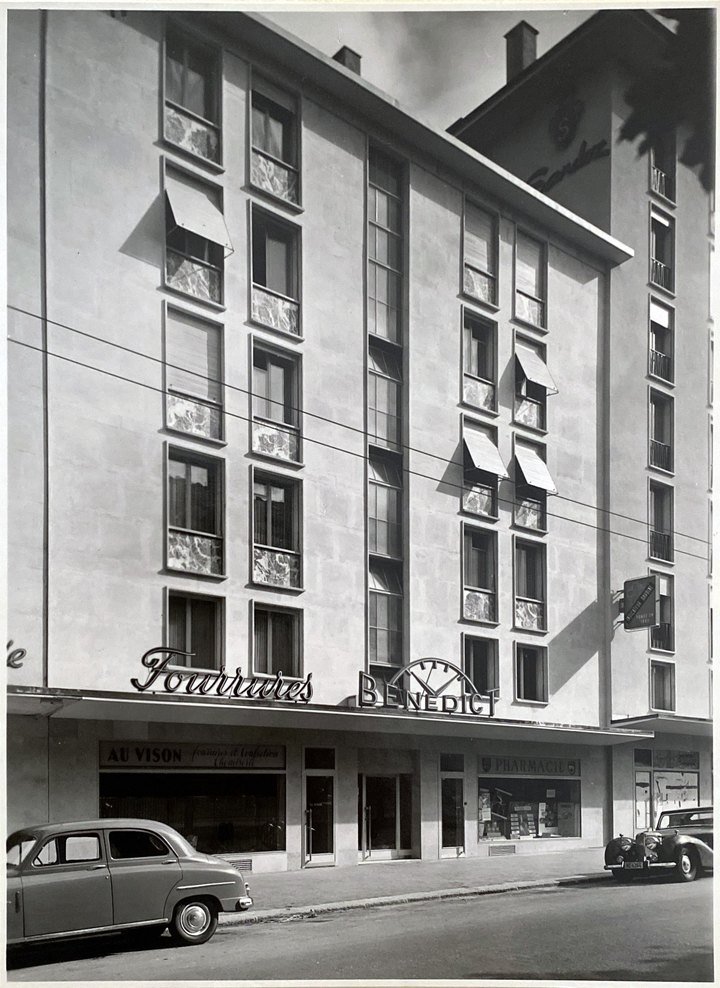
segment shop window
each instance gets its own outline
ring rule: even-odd
[[[463,617],[467,620],[483,622],[497,622],[497,606],[496,583],[497,537],[496,533],[470,527],[465,525],[463,529],[463,564],[464,576]]]
[[[548,702],[547,648],[517,643],[515,655],[515,678],[516,700],[529,702],[544,703]]]
[[[493,412],[497,411],[497,385],[496,352],[497,324],[466,311],[465,309],[463,325],[463,402],[486,411]]]
[[[671,562],[673,558],[673,488],[654,481],[650,481],[649,488],[649,514],[650,518],[649,535],[649,553],[651,557]]]
[[[651,190],[671,202],[675,202],[676,160],[676,142],[674,132],[654,137],[650,150],[651,184]]]
[[[368,281],[367,328],[369,333],[399,344],[402,338],[401,320],[402,310],[403,254],[403,233],[402,166],[377,148],[371,146],[369,160],[369,181],[367,193],[368,229]]]
[[[400,463],[375,451],[371,451],[368,461],[368,523],[369,551],[375,554],[387,556],[398,559],[402,556],[402,477]]]
[[[327,748],[307,747],[304,752],[304,766],[306,770],[335,770],[335,748]]]
[[[277,608],[255,604],[253,616],[253,671],[258,674],[276,675],[281,674],[286,677],[297,678],[302,677],[302,644],[301,611]]]
[[[641,766],[652,767],[652,749],[636,748],[634,751],[634,764],[637,766]]]
[[[278,220],[261,210],[253,209],[252,216],[252,319],[259,324],[297,337],[300,333],[300,295],[299,282],[300,260],[300,237],[298,228]]]
[[[651,298],[650,306],[649,374],[671,384],[674,380],[673,367],[674,311]]]
[[[546,302],[547,262],[545,245],[519,230],[516,239],[515,274],[515,317],[534,326],[541,328],[546,327]]]
[[[515,604],[514,621],[515,627],[527,630],[542,631],[546,630],[545,567],[545,548],[542,544],[517,540],[515,546]]]
[[[497,304],[497,218],[471,203],[466,201],[464,223],[464,262],[463,289],[466,294],[478,300],[493,305]]]
[[[675,670],[673,664],[653,661],[650,668],[651,684],[651,706],[652,710],[675,711]]]
[[[173,591],[168,594],[168,647],[175,651],[170,657],[170,664],[184,667],[217,670],[221,665],[222,639],[222,600],[215,598],[183,594]]]
[[[401,450],[401,368],[399,355],[375,344],[371,344],[369,351],[368,402],[368,441],[374,444],[395,451]]]
[[[670,292],[674,291],[674,241],[675,235],[674,220],[670,217],[652,208],[650,224],[650,282]]]
[[[440,772],[464,772],[464,754],[450,753],[448,754],[441,754],[440,759]]]
[[[222,461],[200,456],[185,450],[171,448],[168,459],[168,518],[167,567],[208,576],[223,575],[222,500]]]
[[[545,778],[487,777],[478,777],[478,840],[493,841],[573,837],[581,837],[581,783],[576,780]]]
[[[474,686],[477,692],[485,695],[495,692],[497,700],[499,693],[498,641],[466,635],[464,639],[464,671]]]
[[[253,525],[254,537],[253,560],[253,582],[288,589],[298,589],[301,585],[300,520],[300,485],[298,481],[256,472],[253,484]]]
[[[300,460],[299,390],[300,365],[296,358],[264,347],[256,343],[253,347],[253,418],[252,445],[255,453],[293,462]]]
[[[658,582],[659,596],[659,623],[650,629],[650,648],[670,652],[674,651],[673,577],[657,573],[656,577]]]
[[[298,137],[297,105],[294,98],[274,85],[256,77],[253,81],[251,123],[251,183],[254,187],[295,205],[299,203]]]
[[[233,248],[223,215],[221,190],[216,186],[200,181],[185,171],[168,166],[165,172],[165,209],[166,225],[165,286],[202,302],[221,304],[223,300],[224,258]]]
[[[178,310],[168,308],[165,324],[166,396],[166,422],[167,428],[202,438],[220,440],[223,435],[222,332],[221,326],[198,319]]]
[[[176,145],[184,151],[216,164],[221,161],[220,120],[220,73],[218,52],[172,29],[167,34],[165,48],[165,93],[164,136],[167,141]]]
[[[519,338],[516,342],[515,357],[515,386],[514,421],[529,428],[544,431],[547,427],[547,395],[557,393],[557,388],[545,362],[545,347]]]
[[[403,594],[401,564],[374,559],[370,561],[369,574],[369,662],[395,666],[402,666]]]

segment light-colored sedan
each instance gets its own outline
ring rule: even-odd
[[[186,839],[164,823],[141,819],[105,819],[28,827],[11,834],[7,843],[7,944],[12,945],[65,937],[137,930],[154,937],[168,928],[178,944],[200,944],[210,939],[216,930],[219,911],[246,910],[253,904],[242,875],[231,863],[196,851]]]

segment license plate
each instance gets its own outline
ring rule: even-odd
[[[644,864],[641,862],[624,862],[624,869],[636,869],[641,870],[644,868]]]

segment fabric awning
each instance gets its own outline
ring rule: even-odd
[[[487,434],[466,427],[463,436],[464,444],[475,468],[494,474],[503,479],[508,479],[508,474],[496,446]]]
[[[516,356],[528,381],[545,388],[548,393],[558,394],[557,387],[545,363],[537,352],[526,347],[518,345],[516,351]]]
[[[175,225],[187,231],[221,246],[226,254],[232,253],[234,249],[222,213],[210,195],[206,195],[202,189],[168,178],[166,185],[166,195]]]
[[[517,461],[526,483],[531,486],[543,489],[549,493],[558,493],[546,464],[535,450],[520,446],[516,446],[515,453]]]

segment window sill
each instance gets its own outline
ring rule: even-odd
[[[674,380],[669,380],[654,373],[650,370],[648,370],[647,375],[650,379],[661,384],[668,388],[675,389],[675,384]]]
[[[465,517],[482,522],[493,524],[499,521],[499,515],[480,514],[461,507],[460,510],[460,514]]]
[[[647,649],[654,654],[661,654],[665,656],[674,656],[676,652],[675,648],[669,649],[664,649],[660,647],[649,644]]]
[[[549,530],[546,528],[537,528],[526,526],[513,519],[511,523],[511,528],[519,530],[530,535],[535,535],[539,537],[543,537],[548,534]]]
[[[163,278],[162,289],[170,294],[185,301],[191,301],[199,305],[213,310],[219,312],[227,311],[224,302],[216,302],[212,300],[202,298],[191,293],[184,292],[171,286]]]
[[[459,296],[463,301],[467,301],[476,306],[493,313],[498,313],[500,310],[500,306],[496,303],[483,300],[461,289],[460,296]]]
[[[546,707],[549,703],[549,699],[540,699],[534,700],[530,699],[526,699],[515,697],[512,704],[517,704],[525,706],[539,706]]]
[[[165,430],[174,436],[179,436],[189,440],[196,440],[214,448],[223,448],[228,445],[227,440],[223,438],[218,439],[178,429],[165,425]]]
[[[649,279],[647,285],[650,290],[660,292],[668,298],[671,299],[676,299],[676,293],[674,289],[669,289]]]
[[[513,416],[512,423],[513,427],[523,429],[535,435],[539,435],[544,437],[548,435],[549,431],[546,427],[538,427],[530,425],[519,420]]]
[[[659,564],[671,567],[674,565],[674,559],[667,559],[662,557],[658,557],[648,553],[646,559],[653,564],[659,563]]]
[[[547,628],[540,629],[521,626],[515,623],[512,626],[513,631],[522,634],[527,634],[539,636],[544,636],[548,634]]]
[[[264,589],[268,591],[285,593],[292,595],[298,595],[306,591],[304,586],[292,587],[262,582],[257,582],[259,581],[251,579],[248,581],[250,586],[260,589]]]
[[[276,465],[295,469],[299,469],[305,466],[304,461],[291,460],[271,454],[261,452],[252,448],[248,451],[251,456]]]
[[[245,191],[250,191],[253,195],[258,195],[267,200],[271,205],[279,205],[297,215],[301,214],[305,211],[302,203],[295,203],[290,200],[276,195],[251,182],[245,187]]]
[[[472,626],[479,626],[496,628],[500,626],[501,622],[497,620],[489,620],[468,618],[462,615],[460,620]]]
[[[214,162],[183,147],[170,140],[169,138],[163,135],[160,142],[166,147],[186,160],[202,166],[215,174],[220,175],[225,172],[225,165],[221,162]]]
[[[217,582],[225,581],[228,577],[227,573],[216,574],[197,570],[186,570],[171,566],[166,563],[164,568],[169,574],[185,576],[203,580],[209,580]]]
[[[477,413],[495,418],[497,418],[500,414],[497,408],[491,409],[481,406],[473,404],[464,399],[464,397],[460,399],[459,405],[470,410],[474,413]]]
[[[665,476],[674,477],[675,473],[674,469],[666,469],[648,462],[648,469],[655,471]]]
[[[302,333],[294,334],[274,326],[259,321],[250,315],[247,321],[252,325],[277,336],[283,339],[292,341],[296,343],[300,342],[304,342],[305,337]]]
[[[650,185],[647,190],[649,195],[650,195],[666,206],[676,209],[677,207],[677,202],[654,189]]]
[[[549,330],[546,326],[540,326],[534,323],[528,321],[517,315],[513,314],[510,318],[510,322],[517,324],[526,329],[533,330],[544,336],[548,334]]]

